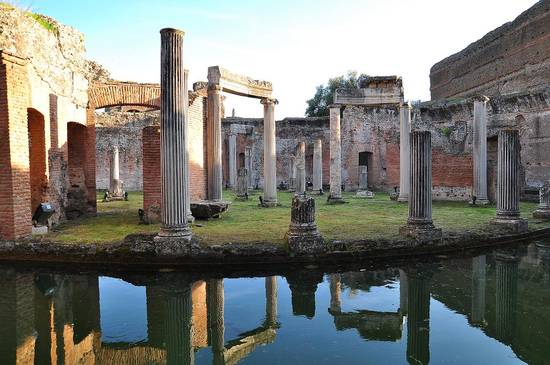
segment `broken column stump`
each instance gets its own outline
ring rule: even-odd
[[[295,195],[292,200],[291,217],[291,221],[288,232],[286,234],[286,238],[290,251],[297,254],[306,254],[324,251],[324,246],[323,239],[317,228],[315,221],[315,199],[304,195]]]
[[[539,194],[540,200],[539,205],[533,213],[534,218],[550,220],[550,182],[546,182],[539,190]]]
[[[248,170],[245,168],[239,168],[238,173],[236,185],[236,196],[239,198],[244,199],[248,199]]]

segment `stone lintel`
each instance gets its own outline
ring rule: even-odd
[[[334,96],[334,104],[357,105],[375,106],[394,105],[401,105],[403,102],[403,91],[401,87],[395,86],[394,87],[382,88],[345,89],[343,88],[337,89]]]
[[[244,75],[233,73],[219,66],[212,66],[208,68],[208,81],[209,85],[219,85],[224,92],[245,96],[259,98],[270,98],[273,90],[271,82],[267,81],[253,79]]]
[[[23,66],[27,65],[29,61],[29,59],[6,51],[2,49],[0,49],[0,60],[4,63],[11,63]]]

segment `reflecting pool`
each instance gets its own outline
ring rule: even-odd
[[[92,271],[42,269],[0,264],[0,364],[330,364],[518,364],[550,364],[550,245],[532,244],[526,246],[494,250],[456,257],[440,257],[401,264],[343,266],[327,270],[312,266],[288,269],[280,268],[271,276],[214,275],[164,270],[156,272],[106,274]]]

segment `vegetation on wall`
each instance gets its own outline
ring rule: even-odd
[[[57,26],[52,20],[45,16],[38,14],[30,12],[27,12],[27,16],[31,17],[32,18],[45,29],[57,35],[59,34],[59,30]]]
[[[358,74],[357,71],[348,71],[348,74],[328,79],[327,84],[317,86],[314,96],[306,102],[307,106],[305,113],[307,117],[329,116],[329,107],[333,102],[336,89],[341,88],[359,88],[360,81],[369,76],[365,74]]]

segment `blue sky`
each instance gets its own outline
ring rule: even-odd
[[[316,86],[335,76],[354,70],[372,75],[399,75],[403,77],[406,99],[429,100],[429,68],[439,60],[463,48],[498,26],[513,19],[523,11],[534,4],[536,0],[338,0],[297,1],[283,0],[269,1],[155,0],[18,0],[19,5],[53,17],[80,30],[85,35],[88,57],[103,64],[116,79],[143,82],[159,82],[159,29],[172,26],[186,31],[184,58],[190,71],[191,82],[205,80],[208,66],[217,65],[257,78],[273,81],[275,96],[281,101],[276,110],[276,117],[303,116],[305,101],[313,95]],[[228,96],[225,107],[229,114],[234,107],[238,116],[262,116],[262,108],[257,100]]]

